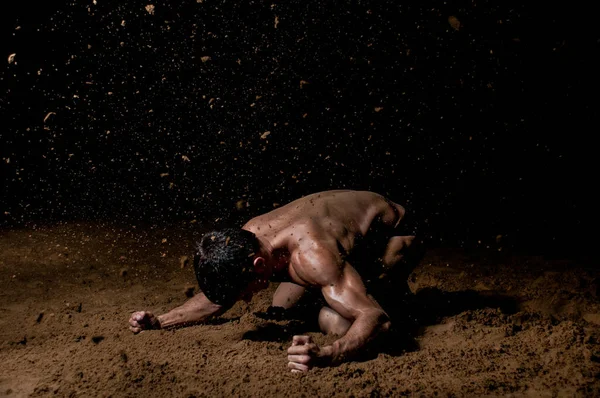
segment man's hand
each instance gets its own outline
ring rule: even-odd
[[[326,348],[322,349],[316,344],[312,342],[311,336],[294,336],[293,339],[292,345],[288,350],[288,368],[290,368],[292,373],[306,372],[311,368],[315,366],[321,366],[325,365],[330,357]]]
[[[137,334],[143,330],[154,329],[160,329],[161,327],[159,320],[151,312],[143,311],[139,311],[132,314],[129,320],[130,327],[129,328],[132,332]]]

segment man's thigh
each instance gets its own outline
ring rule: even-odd
[[[396,257],[392,263],[385,263],[385,256],[376,260],[380,263],[379,269],[381,270],[376,277],[372,276],[365,278],[365,284],[367,291],[382,307],[390,317],[394,324],[394,318],[403,318],[408,311],[407,307],[412,295],[409,287],[408,280],[411,274],[419,264],[424,254],[424,246],[419,238],[415,237],[410,239],[410,244],[401,248],[398,253],[393,253]],[[390,238],[390,242],[402,240],[405,244],[407,240],[403,236],[396,240],[395,237]]]

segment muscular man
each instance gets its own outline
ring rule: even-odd
[[[365,191],[336,190],[312,194],[250,220],[240,229],[227,229],[206,233],[201,239],[194,261],[195,271],[201,291],[181,306],[157,317],[146,311],[134,312],[130,319],[130,329],[135,333],[145,329],[166,328],[201,322],[209,317],[223,313],[239,299],[249,300],[255,292],[267,287],[270,280],[283,280],[273,297],[273,307],[291,308],[301,297],[307,288],[319,288],[327,305],[322,308],[317,318],[323,333],[337,334],[340,338],[330,345],[319,348],[308,336],[294,336],[292,345],[288,350],[288,366],[293,372],[306,371],[313,366],[325,366],[342,362],[361,352],[376,336],[389,330],[391,325],[389,316],[373,296],[378,292],[369,290],[370,283],[384,280],[396,270],[405,278],[397,282],[406,285],[406,278],[414,266],[405,260],[417,247],[414,230],[407,229],[405,208],[376,193]]]

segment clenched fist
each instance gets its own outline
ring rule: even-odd
[[[292,373],[306,372],[311,368],[315,366],[327,366],[327,365],[331,359],[331,354],[327,348],[321,349],[317,344],[313,343],[310,336],[294,336],[293,339],[292,345],[288,350],[288,367]]]
[[[160,329],[161,327],[160,323],[157,317],[150,312],[144,311],[139,311],[132,314],[129,320],[129,328],[132,332],[137,334],[143,330],[156,329]]]

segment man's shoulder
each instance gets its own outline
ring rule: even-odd
[[[303,279],[312,284],[324,286],[329,283],[332,278],[337,278],[341,271],[344,261],[338,252],[322,242],[318,240],[313,240],[304,245],[296,247],[291,253],[290,260],[290,267]]]

